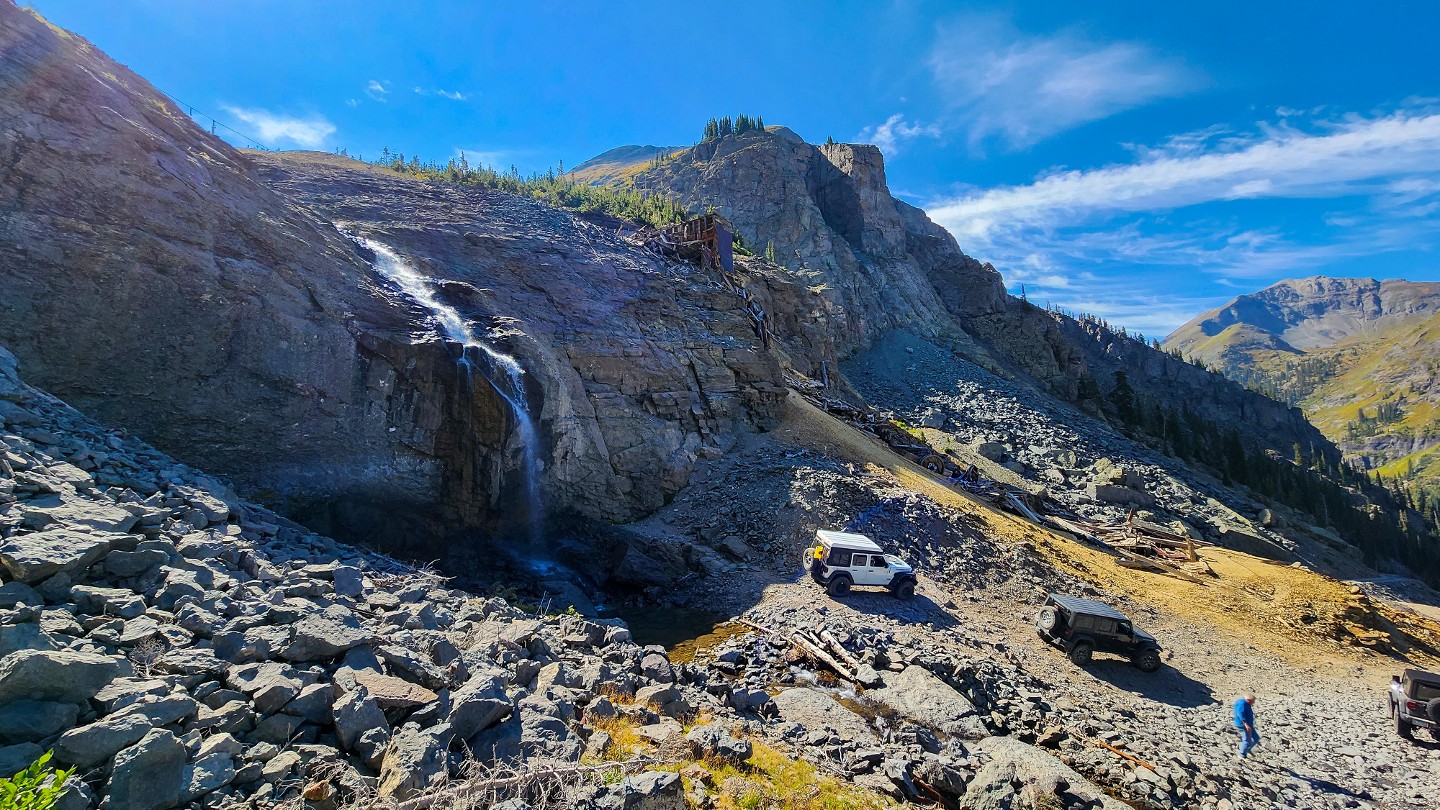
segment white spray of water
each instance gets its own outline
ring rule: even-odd
[[[503,373],[504,380],[493,379],[482,368],[482,373],[512,410],[517,423],[516,434],[522,452],[524,484],[532,544],[538,541],[543,519],[542,505],[538,481],[540,466],[538,433],[525,396],[524,369],[513,357],[497,351],[487,344],[475,333],[468,320],[455,309],[438,298],[432,286],[434,281],[420,274],[413,265],[388,246],[369,238],[351,236],[376,255],[375,268],[392,281],[407,295],[431,313],[447,338],[466,347],[459,362],[468,369],[473,369],[468,350],[473,349],[483,354],[489,366]]]

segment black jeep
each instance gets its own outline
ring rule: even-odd
[[[1036,628],[1040,637],[1064,649],[1073,663],[1083,666],[1087,664],[1095,651],[1114,653],[1128,658],[1136,667],[1145,672],[1155,672],[1161,665],[1161,648],[1153,636],[1135,628],[1130,620],[1108,605],[1093,600],[1050,594],[1036,620]]]
[[[1416,727],[1427,728],[1436,739],[1440,741],[1440,673],[1429,672],[1415,669],[1407,669],[1392,681],[1389,703],[1390,715],[1398,735],[1407,739],[1412,739],[1412,729]]]

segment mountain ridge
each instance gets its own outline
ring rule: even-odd
[[[1282,281],[1196,317],[1167,337],[1162,346],[1214,367],[1238,381],[1274,392],[1276,396],[1302,406],[1311,420],[1357,462],[1390,478],[1413,478],[1427,502],[1440,493],[1440,423],[1435,414],[1440,392],[1435,370],[1440,357],[1440,282],[1313,277]]]

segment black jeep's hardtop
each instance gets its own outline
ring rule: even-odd
[[[1135,627],[1129,618],[1112,607],[1099,601],[1051,593],[1036,620],[1036,630],[1041,637],[1064,650],[1073,662],[1082,666],[1089,663],[1094,652],[1112,653],[1126,657],[1142,671],[1153,672],[1161,666],[1161,647],[1152,635]]]

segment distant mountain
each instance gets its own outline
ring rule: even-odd
[[[682,147],[667,147],[648,145],[629,145],[614,148],[592,158],[573,168],[567,175],[575,181],[597,185],[602,185],[625,179],[632,174],[644,168],[659,155],[674,153]]]
[[[1440,283],[1317,277],[1282,281],[1259,292],[1242,296],[1185,324],[1165,340],[1164,347],[1206,364],[1243,383],[1269,391],[1278,398],[1302,406],[1310,420],[1352,457],[1390,477],[1412,475],[1440,485],[1440,417],[1435,410],[1440,398]]]

